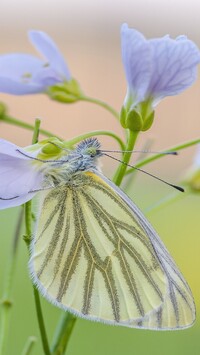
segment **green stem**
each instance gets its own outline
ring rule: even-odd
[[[33,285],[34,296],[36,309],[39,326],[42,342],[44,353],[46,355],[51,355],[50,349],[49,346],[46,332],[42,310],[41,306],[39,293],[36,287],[34,286]]]
[[[26,343],[22,353],[22,355],[30,355],[37,340],[36,337],[32,336],[30,336],[27,341],[27,343]]]
[[[128,139],[127,140],[127,144],[125,148],[125,152],[126,151],[123,156],[122,161],[117,170],[113,178],[113,182],[117,185],[120,186],[121,183],[125,174],[126,174],[127,164],[129,164],[129,163],[136,140],[138,136],[138,130],[137,132],[129,131]]]
[[[33,289],[37,316],[42,342],[44,353],[46,355],[50,355],[50,351],[46,332],[40,301],[39,293],[35,286],[33,284]],[[32,231],[32,216],[31,205],[31,201],[27,201],[25,205],[25,220],[26,234],[25,241],[28,247],[28,250],[30,254],[30,247]],[[32,143],[33,144],[37,143],[37,138],[39,133],[40,121],[41,120],[37,119],[35,124],[33,136]]]
[[[44,353],[46,355],[50,355],[50,351],[47,336],[41,307],[39,295],[38,291],[34,285],[33,286],[34,297],[35,303],[37,316],[42,342]],[[31,205],[31,201],[28,201],[25,205],[25,220],[26,232],[26,236],[25,241],[28,247],[28,251],[30,252],[31,234],[31,224],[32,218]]]
[[[119,143],[121,150],[125,150],[125,146],[123,142],[120,137],[119,137],[115,134],[113,132],[107,131],[101,130],[103,131],[94,131],[83,134],[72,139],[66,142],[71,146],[72,146],[76,144],[85,139],[92,137],[101,135],[104,136],[109,136],[113,138]]]
[[[21,210],[19,214],[14,236],[12,243],[10,259],[5,286],[3,294],[3,298],[1,302],[1,309],[0,332],[0,355],[4,355],[6,350],[7,340],[7,338],[9,334],[9,330],[11,311],[12,305],[11,296],[13,283],[15,272],[16,261],[18,248],[19,237],[21,232],[21,227],[23,215],[23,210]]]
[[[102,135],[109,136],[113,138],[119,143],[121,150],[125,150],[125,146],[123,142],[120,137],[117,136],[117,135],[110,131],[106,131],[102,130],[103,131],[97,131],[89,132],[74,138],[71,140],[69,142],[70,145],[73,145],[79,142],[84,139],[94,136],[97,136]],[[32,125],[17,119],[16,119],[12,117],[4,116],[0,118],[0,119],[6,123],[21,127],[26,129],[34,131],[34,126]],[[63,139],[46,130],[42,129],[40,129],[40,133],[48,137],[57,137],[57,138],[62,140]]]
[[[2,121],[6,123],[24,128],[29,130],[34,131],[34,125],[29,124],[18,119],[5,115],[5,116],[0,117],[0,121]],[[58,136],[56,136],[52,133],[46,130],[42,129],[40,129],[40,133],[48,137],[56,137],[60,139]]]
[[[97,105],[105,109],[110,112],[113,116],[119,120],[119,115],[117,111],[112,107],[106,103],[98,99],[93,98],[85,96],[81,96],[80,98],[79,96],[79,100],[89,102]]]
[[[51,350],[52,355],[62,355],[65,353],[70,337],[74,327],[76,321],[76,317],[70,313],[66,312],[62,314],[58,326],[55,333],[54,338],[52,345]]]
[[[197,144],[200,143],[200,137],[199,139],[191,140],[193,141],[188,141],[182,144],[165,149],[164,153],[165,152],[176,151],[181,151],[179,150],[185,149],[192,146]],[[153,161],[163,157],[164,155],[161,153],[155,155],[144,159],[140,161],[136,164],[135,163],[135,167],[141,167]],[[134,168],[132,168],[126,171],[126,176],[134,171]]]

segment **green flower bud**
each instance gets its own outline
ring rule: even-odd
[[[199,192],[200,194],[200,170],[198,171],[194,174],[190,180],[190,186],[195,192]]]
[[[194,192],[200,193],[200,169],[197,169],[191,168],[189,172],[187,174],[186,178],[184,179],[184,183]]]
[[[82,92],[78,83],[75,79],[72,79],[69,81],[57,84],[48,88],[47,93],[51,99],[64,103],[73,103],[77,101],[83,96]]]
[[[123,106],[122,106],[120,114],[120,122],[122,127],[126,129],[126,127],[127,129],[126,124],[127,111],[126,108]]]
[[[142,131],[145,131],[151,128],[152,124],[153,124],[155,112],[153,110],[148,117],[144,119],[143,128],[142,126]]]
[[[132,131],[141,131],[143,127],[143,120],[141,115],[138,111],[134,110],[130,110],[132,111],[129,111],[125,122],[126,128],[130,129]]]
[[[35,157],[42,160],[54,159],[58,159],[62,156],[64,151],[62,148],[64,148],[63,142],[58,139],[59,138],[53,137],[51,137],[49,138],[39,142],[36,144],[26,147],[27,152],[29,152],[34,153]]]

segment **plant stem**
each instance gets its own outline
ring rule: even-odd
[[[32,336],[30,336],[27,341],[27,343],[26,343],[22,353],[22,355],[30,355],[34,346],[34,344],[35,344],[37,340],[36,337]]]
[[[45,326],[43,317],[42,310],[41,306],[39,293],[36,287],[34,286],[33,285],[34,296],[36,309],[39,326],[41,338],[42,339],[42,343],[44,352],[45,355],[49,355],[51,354],[48,342]]]
[[[29,130],[34,131],[34,125],[29,124],[18,119],[5,115],[0,118],[0,121],[2,121],[9,124],[21,127]],[[54,135],[54,134],[47,130],[41,129],[40,128],[40,133],[48,137],[56,137],[60,139],[59,137]]]
[[[17,225],[16,225],[14,237],[12,241],[10,260],[8,267],[7,276],[3,293],[3,298],[1,302],[1,310],[0,333],[0,355],[4,355],[6,350],[7,340],[7,339],[9,332],[9,327],[10,319],[12,304],[11,297],[13,282],[14,279],[16,262],[18,247],[19,238],[21,230],[21,226],[23,218],[23,211],[21,208],[21,210],[18,217]]]
[[[59,324],[58,324],[54,337],[52,344],[51,351],[52,355],[62,355],[65,353],[70,337],[74,327],[76,321],[76,317],[70,313],[66,312],[62,313]]]
[[[98,99],[93,98],[86,96],[82,96],[78,99],[81,101],[84,101],[92,103],[102,107],[103,108],[110,112],[113,116],[119,120],[119,115],[117,111],[112,107],[106,103]]]
[[[117,136],[117,135],[110,131],[106,131],[102,130],[104,131],[97,131],[89,132],[74,138],[68,142],[72,145],[77,143],[84,139],[94,136],[103,135],[109,136],[113,138],[119,143],[121,150],[124,150],[125,148],[124,144],[120,137]],[[34,125],[29,124],[18,119],[12,117],[6,116],[4,116],[0,118],[0,120],[1,120],[6,123],[24,128],[30,130],[34,131]],[[52,133],[46,130],[42,129],[40,129],[40,133],[48,137],[56,137],[59,139],[64,140],[60,137],[56,136]]]
[[[50,355],[50,351],[47,336],[41,307],[39,294],[38,291],[34,285],[33,284],[33,289],[37,316],[42,342],[44,353],[46,355]],[[28,250],[30,254],[30,247],[32,232],[32,216],[31,205],[31,201],[27,201],[25,205],[25,216],[26,236],[25,241],[28,247]],[[37,142],[38,135],[39,133],[40,121],[38,118],[35,123],[34,131],[33,135],[32,144],[38,143]]]
[[[181,150],[197,144],[200,143],[200,137],[199,139],[191,140],[193,141],[188,141],[182,144],[171,147],[165,150],[164,152],[176,151],[180,151]],[[161,153],[159,153],[155,155],[144,159],[138,162],[138,163],[134,166],[138,168],[143,166],[153,161],[163,157],[164,155]],[[134,168],[132,168],[126,171],[126,176],[134,171]]]
[[[78,143],[82,140],[92,137],[101,135],[108,136],[112,137],[113,138],[119,143],[121,150],[125,150],[125,146],[123,142],[120,137],[117,136],[117,135],[110,131],[106,131],[102,130],[103,131],[98,130],[100,131],[94,131],[83,134],[72,139],[66,142],[71,146],[72,146]]]
[[[120,186],[121,183],[126,172],[127,166],[128,162],[129,163],[136,140],[139,132],[128,131],[129,135],[128,133],[127,146],[126,144],[125,151],[126,151],[123,156],[122,161],[117,170],[113,178],[113,182],[117,185]]]
[[[39,293],[34,284],[33,286],[33,290],[35,303],[37,316],[40,332],[43,347],[44,353],[46,355],[51,355],[50,351],[47,336],[41,307]],[[31,201],[28,201],[25,205],[25,218],[26,232],[26,236],[25,241],[27,245],[29,253],[30,253],[31,234],[32,230],[31,226],[32,218],[31,205]]]

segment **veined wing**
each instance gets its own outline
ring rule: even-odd
[[[81,179],[76,186],[61,186],[43,194],[35,236],[33,241],[30,268],[34,281],[46,298],[56,305],[85,318],[120,325],[152,329],[174,329],[188,327],[193,323],[195,316],[195,310],[192,296],[189,288],[163,244],[149,223],[129,198],[118,188],[101,174],[96,172],[81,173]]]

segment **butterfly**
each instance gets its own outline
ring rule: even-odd
[[[101,173],[98,167],[98,160],[103,154],[100,148],[100,144],[96,138],[91,138],[81,142],[74,150],[66,154],[66,159],[50,164],[48,177],[55,187],[39,192],[39,208],[36,226],[31,248],[31,256],[29,264],[30,272],[34,283],[46,299],[56,306],[83,318],[115,325],[156,330],[169,330],[187,328],[193,324],[195,317],[195,307],[192,294],[189,287],[166,248],[153,228],[143,214],[122,190]]]

